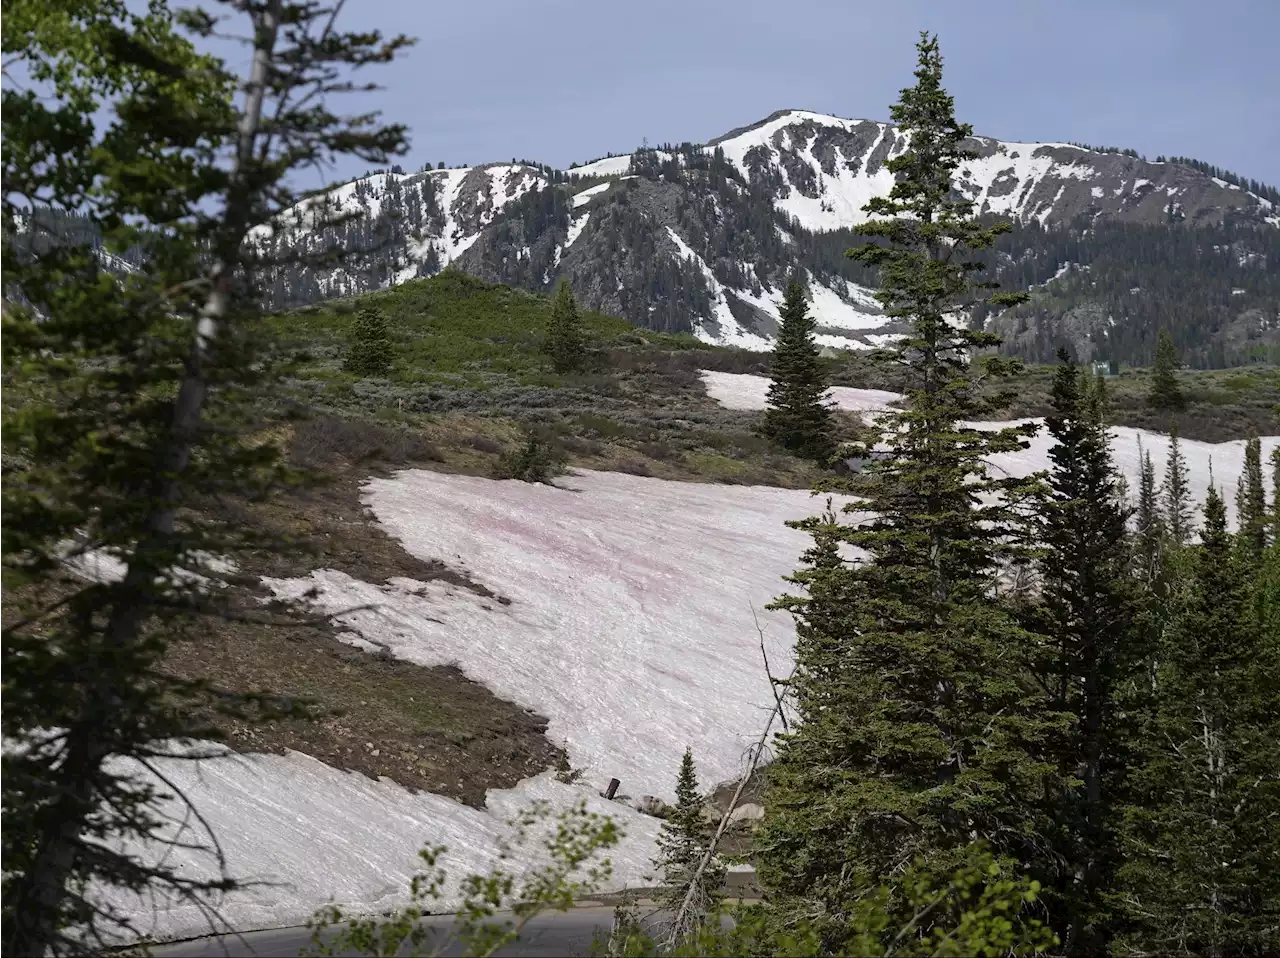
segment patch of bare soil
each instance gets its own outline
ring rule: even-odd
[[[307,700],[312,717],[265,722],[218,715],[213,718],[233,748],[245,752],[301,751],[331,765],[456,798],[473,806],[482,806],[486,789],[507,787],[549,768],[568,768],[564,751],[547,740],[545,719],[495,695],[451,666],[429,668],[364,651],[339,641],[336,628],[297,609],[266,608],[259,600],[269,594],[256,583],[259,576],[297,577],[319,568],[337,569],[374,584],[398,576],[425,581],[442,579],[502,602],[508,601],[441,563],[418,560],[386,534],[360,502],[360,487],[371,467],[335,454],[322,461],[326,481],[312,488],[284,492],[263,503],[221,503],[219,509],[237,521],[258,523],[298,547],[242,557],[237,599],[249,618],[289,619],[290,625],[224,620],[170,649],[166,669],[180,678],[204,678],[218,688],[237,693],[265,691],[294,700]],[[396,465],[418,465],[409,457]]]

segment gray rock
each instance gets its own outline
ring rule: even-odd
[[[757,821],[763,819],[765,811],[762,805],[755,803],[745,803],[735,808],[729,817],[729,821],[733,823],[745,821]]]

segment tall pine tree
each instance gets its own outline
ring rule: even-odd
[[[545,348],[557,372],[564,373],[580,368],[585,356],[585,337],[576,301],[568,278],[561,278],[553,298]]]
[[[1237,521],[1241,546],[1260,554],[1268,540],[1266,497],[1261,456],[1261,443],[1259,437],[1255,436],[1246,441],[1243,472],[1240,476],[1236,495]]]
[[[1272,450],[1271,459],[1273,485],[1272,506],[1270,519],[1271,529],[1271,536],[1273,544],[1280,545],[1280,445]]]
[[[1044,552],[1040,562],[1042,603],[1034,620],[1049,642],[1041,668],[1050,694],[1050,709],[1070,715],[1073,725],[1063,740],[1059,771],[1064,781],[1078,778],[1059,803],[1061,852],[1067,864],[1056,892],[1065,908],[1063,941],[1067,955],[1103,955],[1110,932],[1105,893],[1113,881],[1118,860],[1114,850],[1121,775],[1118,759],[1124,737],[1119,693],[1141,659],[1137,587],[1129,572],[1130,552],[1127,528],[1130,510],[1124,503],[1111,454],[1099,381],[1080,372],[1063,351],[1054,380],[1046,425],[1055,442],[1049,449],[1051,498],[1045,503],[1042,532]]]
[[[1157,410],[1178,411],[1185,408],[1186,402],[1176,375],[1179,362],[1176,348],[1168,331],[1162,328],[1158,334],[1155,361],[1150,389],[1148,395],[1148,404]]]
[[[825,462],[834,454],[831,414],[825,398],[828,386],[814,335],[817,321],[809,314],[804,287],[793,281],[787,285],[772,361],[766,411],[762,423],[762,432],[776,442],[802,456]]]
[[[822,530],[865,551],[865,561],[830,563],[830,550],[818,550],[828,566],[809,569],[808,596],[791,600],[801,630],[821,633],[806,648],[841,651],[836,674],[801,648],[793,683],[801,723],[781,741],[771,774],[757,862],[761,877],[778,899],[822,918],[827,948],[841,947],[856,900],[919,856],[925,870],[953,871],[973,838],[989,838],[1000,854],[1034,862],[1043,843],[1045,782],[1057,773],[1047,745],[1048,727],[1061,721],[1046,711],[1042,694],[1027,680],[1028,649],[1037,643],[1006,609],[998,588],[1004,562],[1018,554],[1027,529],[1016,503],[1038,486],[1033,481],[991,477],[984,457],[1024,447],[1033,425],[981,431],[962,425],[1008,403],[1008,395],[984,396],[969,358],[999,343],[998,336],[966,327],[962,312],[978,300],[1007,305],[1021,297],[989,294],[989,287],[975,282],[967,251],[987,248],[1006,226],[986,227],[973,218],[972,204],[953,191],[954,173],[972,153],[965,145],[971,128],[955,121],[952,98],[943,89],[937,40],[926,35],[919,41],[916,80],[892,109],[893,120],[911,137],[908,149],[887,164],[897,179],[889,195],[866,205],[875,218],[859,231],[884,239],[849,254],[880,268],[879,298],[887,314],[910,328],[895,350],[908,378],[904,411],[879,422],[889,457],[868,474],[864,499],[845,508],[871,514],[867,523]],[[986,372],[997,376],[1009,367],[993,357]]]
[[[1135,572],[1141,582],[1151,589],[1155,588],[1160,578],[1163,549],[1166,536],[1165,524],[1160,501],[1160,491],[1153,462],[1150,453],[1139,444],[1139,481],[1135,517],[1134,558]]]
[[[1182,452],[1177,426],[1174,422],[1169,431],[1169,449],[1165,477],[1161,491],[1163,502],[1163,513],[1168,540],[1173,549],[1180,548],[1189,542],[1194,531],[1194,511],[1189,486],[1189,471]]]
[[[250,524],[222,519],[207,506],[221,497],[262,495],[281,472],[274,447],[245,437],[269,396],[257,283],[266,255],[250,231],[300,200],[288,185],[291,173],[350,153],[380,163],[404,148],[404,129],[379,125],[376,114],[336,115],[328,106],[350,68],[389,61],[408,40],[335,28],[336,10],[290,0],[227,3],[246,34],[248,73],[243,79],[181,37],[179,23],[206,40],[219,22],[198,9],[173,16],[164,4],[80,3],[53,5],[19,0],[3,10],[4,56],[21,56],[40,94],[7,83],[3,92],[3,268],[6,291],[19,294],[4,310],[4,383],[23,399],[5,407],[4,560],[6,592],[16,580],[24,586],[22,613],[5,623],[3,651],[3,954],[101,954],[111,940],[148,932],[120,907],[132,894],[162,906],[235,886],[231,878],[190,876],[169,855],[140,854],[146,844],[187,842],[161,798],[178,790],[141,773],[174,741],[211,732],[199,710],[242,697],[174,677],[165,666],[170,644],[216,626],[210,615],[234,613],[207,560],[282,544]],[[36,225],[23,205],[35,199],[49,212],[72,210],[85,217],[111,254],[141,248],[140,265],[126,276],[108,274],[91,237],[57,237],[24,248],[15,238]],[[107,555],[122,565],[122,575],[88,581],[67,576],[67,539],[74,555]]]

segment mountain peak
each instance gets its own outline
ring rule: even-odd
[[[658,330],[692,332],[705,340],[763,350],[771,347],[786,276],[806,275],[822,344],[854,349],[882,345],[898,332],[873,296],[877,275],[844,257],[872,197],[888,194],[895,182],[887,162],[909,147],[909,135],[890,123],[787,108],[699,145],[666,146],[598,160],[566,171],[505,161],[464,168],[376,174],[334,190],[321,201],[325,212],[354,216],[332,229],[303,212],[282,216],[289,244],[340,248],[351,254],[343,267],[324,273],[279,278],[281,304],[363,292],[429,274],[450,263],[490,281],[545,292],[567,277],[584,305]],[[1049,286],[1040,296],[1049,312],[1074,311],[1069,320],[1079,356],[1095,349],[1123,359],[1114,322],[1166,322],[1169,304],[1194,296],[1212,315],[1225,348],[1269,332],[1275,304],[1253,263],[1266,261],[1280,218],[1269,201],[1184,163],[1149,162],[1137,156],[1062,143],[1017,143],[976,136],[968,144],[976,155],[958,168],[954,186],[974,203],[975,212],[1013,221],[1015,230],[990,262],[996,279],[1018,288]],[[1147,308],[1130,289],[1170,288],[1170,275],[1199,276],[1197,287]],[[1011,331],[1029,352],[1057,342],[1035,319]],[[1176,239],[1184,224],[1214,230],[1228,239],[1189,244]],[[1156,276],[1131,237],[1140,234],[1166,257]],[[1208,263],[1218,249],[1238,249],[1231,264]],[[1116,289],[1100,288],[1096,279],[1109,271]],[[1129,338],[1131,351],[1147,340],[1144,332]]]

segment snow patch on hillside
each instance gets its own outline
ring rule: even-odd
[[[365,485],[365,500],[386,530],[416,557],[442,560],[506,599],[506,605],[448,583],[394,579],[381,586],[359,581],[342,572],[319,569],[306,578],[265,581],[278,597],[298,599],[315,589],[315,606],[356,638],[423,665],[454,664],[501,697],[548,716],[550,739],[565,742],[572,767],[584,769],[584,784],[601,789],[615,775],[630,795],[672,796],[675,770],[686,746],[692,748],[705,783],[726,782],[741,773],[744,748],[760,734],[773,697],[763,667],[753,611],[759,616],[774,673],[786,674],[795,634],[790,616],[763,608],[786,588],[782,577],[792,571],[809,538],[784,524],[821,509],[806,491],[677,482],[584,470],[560,481],[565,488],[409,470]]]
[[[765,408],[770,381],[767,377],[702,370],[701,375],[708,395],[726,408],[740,410],[761,410]],[[838,408],[862,412],[880,412],[891,408],[890,404],[902,398],[900,394],[889,391],[836,386],[828,390],[827,396]]]
[[[1052,210],[1053,202],[1032,208],[1031,201],[1037,185],[1049,175],[1062,179],[1088,180],[1097,175],[1092,167],[1085,164],[1063,164],[1047,153],[1037,154],[1043,146],[1063,146],[1059,144],[1022,143],[1002,143],[993,155],[971,159],[961,165],[956,176],[957,185],[973,200],[976,212],[1023,218],[1045,215]],[[1015,189],[998,196],[991,195],[992,187],[1011,178],[1018,184]]]
[[[573,195],[572,202],[575,209],[590,202],[591,198],[609,189],[612,183],[606,182],[588,188]]]
[[[772,350],[772,342],[767,338],[744,329],[733,314],[728,303],[724,289],[705,262],[670,226],[666,230],[681,258],[689,261],[701,271],[713,298],[713,315],[705,318],[712,320],[718,329],[716,335],[700,325],[695,331],[695,335],[702,341],[760,351]]]
[[[179,788],[204,817],[225,853],[230,875],[271,885],[239,891],[215,903],[221,916],[232,928],[249,929],[303,925],[326,901],[335,901],[353,915],[370,915],[408,903],[409,883],[423,864],[416,854],[425,844],[449,847],[439,864],[449,872],[438,910],[455,910],[460,902],[459,881],[469,873],[487,873],[497,866],[522,876],[546,861],[535,841],[504,862],[499,860],[500,842],[514,836],[507,823],[534,801],[543,800],[560,809],[585,799],[590,811],[611,814],[626,835],[610,853],[613,890],[647,885],[659,822],[580,787],[561,784],[551,771],[524,781],[512,789],[489,791],[485,809],[474,809],[439,795],[410,791],[390,781],[335,769],[301,753],[289,751],[282,755],[227,753],[203,760],[159,759],[154,763],[169,783],[156,783],[162,794]],[[204,912],[191,904],[136,897],[116,889],[103,894],[158,939],[193,937],[212,932]],[[218,878],[217,864],[208,853],[190,849],[167,850],[168,863],[186,878]],[[169,801],[163,810],[167,835],[203,845],[208,837],[177,801]],[[133,848],[154,859],[160,851]]]
[[[567,249],[573,245],[581,235],[590,217],[590,210],[573,219],[568,230],[564,249]]]
[[[880,310],[878,303],[865,288],[848,283],[854,302],[849,301],[834,290],[820,283],[810,273],[810,314],[816,319],[818,326],[852,331],[878,328],[886,324],[886,318]]]
[[[779,147],[774,145],[775,138],[798,159],[809,166],[820,183],[819,196],[807,197],[794,188],[774,204],[807,229],[821,232],[854,226],[870,218],[863,208],[873,197],[887,195],[895,178],[882,164],[873,174],[866,174],[866,160],[880,148],[886,135],[894,138],[888,157],[902,153],[910,141],[887,123],[876,123],[880,133],[862,156],[840,155],[832,173],[823,170],[807,141],[799,136],[795,126],[806,122],[850,132],[873,121],[847,119],[804,111],[793,111],[716,144],[744,176],[750,176],[746,156],[755,148],[768,149],[786,183],[792,179],[777,160]],[[1034,187],[1049,174],[1061,179],[1088,180],[1097,174],[1088,161],[1093,152],[1061,143],[1025,143],[999,142],[984,138],[984,142],[997,144],[994,155],[965,162],[957,172],[957,183],[975,203],[978,211],[1045,220],[1065,188],[1061,188],[1055,200],[1029,206]],[[1044,148],[1070,149],[1080,154],[1078,161],[1065,163],[1044,152]],[[999,196],[990,195],[995,184],[1013,177],[1017,187]],[[858,173],[852,172],[846,163],[857,160]]]
[[[582,166],[572,168],[569,173],[573,175],[592,176],[617,176],[629,172],[631,156],[627,154],[622,156],[605,158]]]
[[[1191,498],[1199,505],[1209,489],[1210,475],[1226,501],[1229,521],[1234,522],[1234,491],[1244,466],[1244,440],[1216,443],[1180,439],[1180,447],[1188,466]],[[1113,460],[1133,490],[1137,488],[1142,451],[1149,452],[1158,475],[1163,476],[1169,449],[1169,437],[1162,433],[1114,425],[1110,430]],[[713,373],[703,371],[709,397],[732,409],[764,409],[769,378],[747,374]],[[1037,422],[1042,426],[1025,451],[998,454],[991,459],[992,466],[1010,475],[1025,476],[1050,467],[1049,450],[1053,442],[1041,419],[1023,419],[1016,422]],[[901,398],[900,394],[870,390],[832,389],[832,398],[838,407],[858,411],[868,411],[876,394],[884,405]],[[1280,446],[1280,435],[1261,438],[1263,462],[1268,461],[1272,451]],[[1010,423],[978,422],[969,424],[980,429],[995,429]]]

